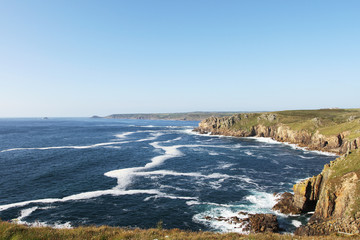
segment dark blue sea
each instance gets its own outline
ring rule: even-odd
[[[199,122],[188,121],[91,119],[87,118],[51,118],[49,119],[0,119],[0,219],[36,226],[41,225],[56,227],[73,227],[81,225],[105,225],[147,228],[155,227],[159,221],[163,221],[163,228],[177,228],[190,230],[231,231],[242,232],[240,226],[223,221],[217,221],[212,218],[237,216],[243,218],[239,211],[245,211],[251,213],[274,213],[271,209],[275,202],[274,192],[291,191],[293,184],[305,178],[318,174],[325,165],[336,157],[315,152],[298,149],[292,145],[281,144],[268,139],[223,137],[197,134],[191,131]],[[310,216],[286,216],[277,213],[281,226],[290,233]]]

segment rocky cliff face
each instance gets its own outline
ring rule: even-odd
[[[323,171],[318,175],[294,185],[293,190],[294,194],[288,193],[284,193],[281,197],[280,201],[274,206],[274,209],[286,214],[297,214],[315,211],[308,224],[297,229],[295,233],[299,235],[321,235],[336,232],[355,233],[360,234],[360,149],[358,149],[360,141],[359,137],[348,138],[348,136],[355,133],[348,131],[343,131],[334,124],[330,126],[340,130],[335,134],[322,135],[317,128],[303,129],[294,129],[278,120],[277,114],[239,114],[231,117],[217,118],[213,117],[206,119],[201,122],[196,130],[201,133],[207,133],[241,137],[257,136],[258,137],[269,137],[277,141],[293,143],[312,150],[318,150],[342,154],[342,156],[329,164],[325,165]],[[322,121],[318,118],[313,118],[311,123],[315,126]],[[353,122],[351,126],[356,129],[359,127],[358,122]],[[353,119],[347,121],[353,121]]]
[[[297,229],[296,234],[303,235],[320,235],[335,232],[342,232],[354,234],[360,233],[360,200],[359,202],[360,186],[359,180],[360,174],[360,158],[359,150],[349,153],[337,159],[324,167],[323,171],[318,175],[295,185],[294,188],[294,199],[301,199],[301,202],[313,201],[315,205],[315,211],[308,224]],[[305,207],[302,211],[312,211]],[[303,191],[305,184],[307,189]]]
[[[211,117],[204,120],[199,123],[199,127],[194,130],[203,133],[210,133],[214,135],[222,135],[240,137],[248,137],[252,136],[261,137],[268,137],[281,142],[287,142],[299,145],[301,147],[305,147],[312,150],[317,150],[330,152],[338,154],[343,154],[350,150],[357,149],[360,141],[360,137],[350,141],[344,138],[347,135],[351,133],[347,132],[339,132],[338,134],[331,136],[326,136],[319,133],[319,131],[312,132],[305,130],[294,130],[285,124],[277,121],[277,114],[240,114],[229,117],[223,117],[221,118]],[[245,123],[242,126],[241,123]]]

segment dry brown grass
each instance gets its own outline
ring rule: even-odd
[[[344,236],[338,235],[309,237],[302,237],[289,235],[273,234],[260,234],[242,235],[235,233],[229,233],[223,234],[211,232],[203,232],[201,231],[195,232],[176,229],[165,230],[153,229],[132,229],[103,226],[99,227],[80,227],[72,229],[56,229],[45,227],[29,227],[6,222],[0,222],[0,239],[8,240],[23,239],[31,240],[44,239],[58,240],[59,239],[86,239],[103,240],[107,239],[116,240],[124,239],[147,240],[197,240],[216,240],[220,239],[225,240],[233,240],[237,239],[250,240],[288,240],[292,239],[303,240],[321,240],[342,239],[346,240],[353,239],[360,239],[360,236]]]

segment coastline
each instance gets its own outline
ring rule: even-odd
[[[286,111],[258,114],[241,114],[220,118],[213,117],[206,119],[199,123],[199,127],[193,130],[201,134],[221,135],[253,139],[262,142],[278,144],[282,143],[296,149],[332,156],[337,158],[324,166],[323,171],[319,174],[296,183],[293,187],[293,193],[286,192],[281,195],[280,199],[273,209],[285,214],[305,214],[315,212],[306,225],[299,226],[295,231],[295,235],[326,235],[336,232],[344,232],[348,234],[360,234],[360,202],[357,197],[360,193],[360,152],[358,148],[360,141],[360,112],[356,109],[341,109],[337,110],[329,109],[325,110]]]

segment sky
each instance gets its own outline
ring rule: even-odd
[[[94,115],[104,116],[116,113],[144,113],[210,111],[267,111],[293,109],[344,108],[359,108],[360,80],[360,0],[328,0],[217,0],[108,0],[104,1],[78,0],[1,0],[0,5],[0,117],[86,117]]]

